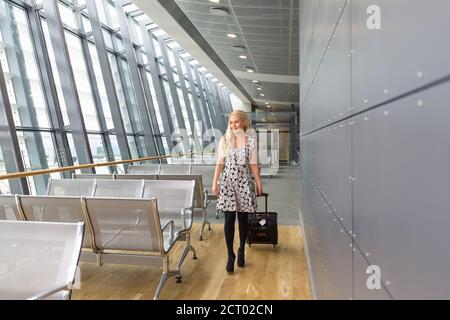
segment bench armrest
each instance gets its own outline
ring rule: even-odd
[[[168,220],[162,227],[161,229],[164,233],[164,231],[168,226],[169,228],[170,237],[169,239],[169,243],[172,244],[174,240],[174,220]]]
[[[27,299],[28,300],[40,300],[52,295],[56,293],[69,287],[69,286],[73,283],[69,282],[65,284],[57,287],[55,287],[46,291],[35,295]]]

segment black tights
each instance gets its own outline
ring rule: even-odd
[[[225,221],[224,226],[224,230],[226,243],[229,257],[234,257],[233,244],[234,241],[235,227],[236,212],[224,212]],[[244,251],[245,249],[245,244],[247,236],[248,230],[248,216],[246,212],[242,213],[238,213],[239,234],[240,244],[239,250]]]

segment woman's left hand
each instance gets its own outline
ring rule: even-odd
[[[263,193],[263,189],[261,181],[257,181],[256,184],[257,191],[257,195],[259,196]]]

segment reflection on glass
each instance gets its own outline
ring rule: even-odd
[[[65,32],[66,41],[68,48],[69,54],[77,89],[86,129],[87,130],[100,131],[95,104],[93,99],[92,90],[85,62],[80,39],[69,32]]]
[[[168,82],[166,80],[162,80],[165,91],[167,99],[170,112],[171,118],[173,124],[173,128],[179,128],[179,126],[176,115],[175,111],[175,107],[174,107],[170,89]]]
[[[26,132],[17,130],[17,134],[21,155],[26,171],[32,171],[58,167],[58,161],[51,133],[45,132]],[[32,194],[44,194],[47,186],[48,175],[40,175],[28,178],[29,187]],[[60,177],[58,173],[56,177]],[[38,148],[39,145],[43,148]]]
[[[108,56],[110,63],[111,69],[113,76],[115,86],[122,117],[125,128],[125,133],[132,133],[132,127],[124,94],[125,94],[122,87],[121,81],[116,59],[114,55],[108,52]]]
[[[191,136],[192,135],[192,131],[191,128],[187,111],[187,108],[184,101],[183,93],[181,89],[177,87],[177,92],[179,99],[180,104],[182,113],[184,120],[187,133]]]
[[[101,135],[95,134],[89,134],[88,137],[90,145],[92,156],[94,163],[107,162],[108,160],[106,154],[106,152]],[[108,167],[99,167],[95,168],[96,172],[97,173],[110,173]]]
[[[50,128],[47,109],[43,94],[41,83],[36,61],[27,18],[25,12],[21,9],[3,1],[0,1],[0,18],[5,23],[0,23],[0,60],[4,73],[8,94],[13,114],[14,122],[16,126]]]
[[[55,56],[48,28],[47,22],[41,19],[41,23],[43,28],[44,36],[51,66],[54,80],[57,92],[59,105],[62,113],[64,125],[69,125],[69,120],[65,101],[61,83],[58,70],[56,63]]]
[[[196,129],[197,133],[199,137],[202,137],[202,122],[201,115],[199,115],[197,114],[194,102],[194,98],[191,92],[188,95],[191,107],[192,114],[193,116]]]
[[[97,52],[95,45],[89,44],[89,49],[92,61],[94,71],[100,98],[102,103],[103,111],[105,118],[107,129],[113,129],[114,127],[111,112],[107,95],[103,77]]]
[[[147,74],[148,81],[150,88],[153,103],[159,128],[160,134],[163,134],[165,131],[163,126],[163,122],[159,105],[157,100],[153,82],[151,74],[147,70],[146,74]]]
[[[136,130],[138,131],[142,131],[142,125],[138,110],[138,107],[136,101],[135,95],[131,81],[131,77],[130,72],[127,61],[120,59],[122,64],[122,70],[124,70],[124,77],[126,84],[125,93],[128,97],[131,105],[129,107],[130,116],[135,120],[136,126]]]
[[[139,158],[138,150],[137,149],[136,142],[134,136],[127,136],[127,138],[129,146],[132,159],[136,159]]]
[[[121,155],[120,150],[118,143],[117,138],[115,135],[111,135],[109,136],[111,144],[114,157],[115,161],[118,161],[123,160]],[[124,165],[122,164],[121,164],[117,166],[118,173],[125,173]]]
[[[60,2],[58,2],[58,6],[62,22],[67,25],[74,29],[78,29],[78,26],[75,20],[75,17],[73,12],[72,9],[71,9],[64,5]]]

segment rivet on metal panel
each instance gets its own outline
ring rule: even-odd
[[[384,92],[385,94],[389,94],[389,90],[387,89],[385,89]]]
[[[343,221],[345,219],[341,217],[340,220]]]
[[[389,115],[389,111],[384,111],[384,115],[387,116]]]
[[[385,283],[386,286],[389,286],[391,283],[388,279]]]
[[[418,100],[417,103],[418,108],[419,107],[423,107],[424,105],[424,104],[423,100]]]
[[[370,255],[370,253],[368,251],[365,255],[367,256],[365,257],[369,257]]]
[[[352,49],[350,52],[352,54],[356,53],[354,52],[356,51]]]
[[[352,125],[354,125],[354,123],[356,122],[353,121],[349,122],[350,127]]]
[[[365,122],[366,121],[370,119],[368,117],[364,117]]]
[[[417,73],[417,77],[420,79],[422,79],[424,77],[424,73],[422,71],[418,71]]]
[[[354,252],[356,252],[356,249],[354,248],[351,250]]]
[[[342,233],[345,231],[342,229],[339,231]]]
[[[354,239],[356,236],[356,234],[351,235],[353,236]]]
[[[362,102],[364,102],[364,104],[368,104],[369,101],[366,99]]]
[[[337,219],[335,217],[334,222],[337,222]]]
[[[349,244],[350,247],[353,247],[353,244]]]

